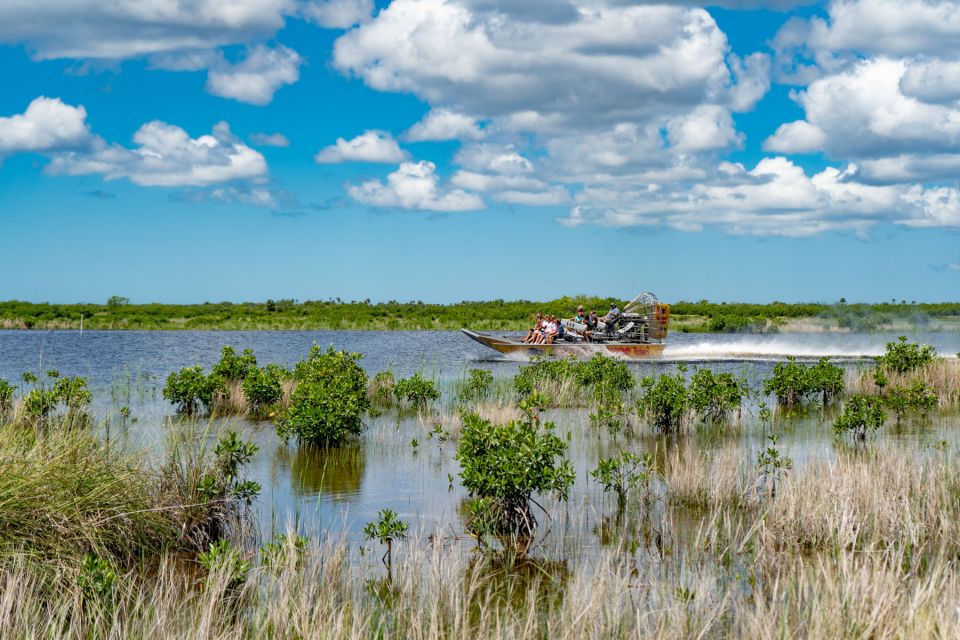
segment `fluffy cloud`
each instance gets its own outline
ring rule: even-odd
[[[717,150],[742,144],[743,136],[736,132],[730,112],[722,107],[711,105],[705,105],[697,108],[690,113],[670,119],[666,126],[668,139],[672,147],[681,153]]]
[[[70,58],[99,58],[120,59],[170,51],[211,49],[270,36],[283,26],[286,15],[298,11],[298,4],[291,0],[203,0],[177,1],[151,0],[9,0],[0,4],[0,42],[12,44],[24,43],[37,59]]]
[[[764,141],[763,148],[768,151],[772,151],[776,153],[805,153],[819,151],[827,145],[827,136],[820,128],[806,121],[801,120],[780,125],[772,136]]]
[[[960,227],[960,193],[956,189],[869,185],[857,181],[855,165],[842,170],[831,167],[810,177],[785,157],[763,159],[750,171],[727,162],[710,182],[699,184],[688,190],[677,189],[667,190],[649,186],[642,189],[585,189],[576,196],[577,204],[562,222],[572,226],[588,223],[597,223],[611,226],[658,225],[693,231],[709,226],[740,234],[806,236],[828,231],[847,230],[864,233],[877,222],[886,221],[902,225]]]
[[[405,139],[413,141],[475,140],[479,140],[484,137],[484,133],[473,118],[447,109],[432,110],[419,122],[413,125],[404,135]]]
[[[391,207],[416,210],[443,211],[464,211],[484,208],[483,200],[478,196],[459,189],[445,189],[441,188],[434,163],[429,162],[404,162],[397,170],[388,175],[386,183],[376,180],[369,181],[356,186],[347,187],[349,195],[358,202],[380,207]]]
[[[946,103],[960,100],[960,60],[945,61],[938,59],[925,59],[909,63],[906,71],[901,79],[900,87],[904,94],[926,102],[941,103]]]
[[[885,57],[860,62],[845,71],[816,80],[805,90],[796,95],[796,100],[805,109],[806,120],[782,125],[765,144],[765,148],[778,152],[791,153],[823,150],[835,158],[875,159],[906,154],[946,153],[960,149],[960,106],[926,103],[904,93],[903,86],[910,63]]]
[[[775,43],[802,44],[823,59],[826,54],[845,51],[892,56],[960,54],[960,7],[955,0],[834,0],[828,4],[828,19],[814,17],[807,21],[793,20],[785,26]]]
[[[81,106],[76,107],[65,104],[58,98],[38,97],[31,102],[23,113],[0,118],[0,154],[23,152],[45,152],[86,147],[94,140],[86,121],[86,110]]]
[[[397,163],[406,159],[407,155],[388,132],[376,130],[370,130],[350,140],[338,138],[335,144],[321,150],[315,156],[315,162],[322,163],[362,162],[383,163]]]
[[[517,124],[516,117],[555,128],[588,127],[685,113],[703,102],[749,108],[758,96],[754,74],[764,67],[756,57],[737,68],[746,78],[743,89],[726,61],[728,42],[707,11],[665,6],[607,6],[601,3],[578,2],[574,19],[554,23],[539,21],[520,22],[505,19],[501,13],[478,6],[442,0],[395,0],[371,21],[345,34],[335,42],[334,65],[346,73],[360,76],[370,87],[383,91],[413,92],[436,106]]]
[[[207,186],[225,182],[260,178],[267,173],[266,161],[260,153],[246,146],[232,135],[226,123],[221,122],[214,126],[211,134],[192,138],[180,127],[154,120],[142,126],[134,136],[135,147],[130,149],[95,138],[91,150],[61,152],[54,154],[47,170],[50,174],[67,175],[101,175],[107,180],[126,178],[138,185],[171,187],[192,186]]]
[[[295,83],[299,78],[299,67],[304,60],[294,51],[284,46],[273,48],[259,45],[248,51],[244,58],[235,64],[223,64],[212,67],[208,73],[207,90],[211,94],[257,105],[265,105],[272,101],[275,92],[283,85]]]

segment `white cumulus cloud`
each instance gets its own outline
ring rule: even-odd
[[[797,100],[806,112],[806,124],[791,123],[782,127],[767,143],[769,149],[784,151],[814,150],[814,142],[820,142],[819,147],[833,156],[842,158],[875,157],[902,153],[957,150],[960,145],[960,106],[930,104],[904,94],[901,88],[901,81],[909,65],[906,61],[888,58],[877,58],[863,61],[841,72],[818,79],[797,95]]]
[[[466,115],[441,108],[432,110],[420,121],[415,124],[404,134],[404,138],[411,141],[477,140],[482,139],[485,134],[474,119]]]
[[[591,223],[613,226],[666,226],[691,232],[714,226],[730,233],[757,235],[808,236],[828,231],[844,230],[865,233],[878,222],[889,222],[902,225],[960,227],[960,193],[956,189],[895,185],[881,186],[865,184],[857,180],[857,168],[851,165],[843,169],[831,167],[811,176],[785,157],[762,159],[751,171],[726,162],[712,180],[695,185],[692,189],[629,188],[587,188],[576,195],[576,205],[562,222],[570,226]]]
[[[171,187],[192,186],[197,187],[238,180],[249,180],[263,177],[267,172],[266,161],[260,153],[245,145],[232,135],[227,124],[222,122],[214,126],[211,134],[192,138],[180,127],[158,121],[153,121],[143,125],[132,138],[136,146],[131,149],[97,139],[91,150],[60,152],[53,155],[47,170],[50,174],[67,175],[101,175],[107,180],[125,178],[138,185]]]
[[[388,132],[377,130],[370,130],[350,140],[338,138],[334,144],[319,151],[315,156],[315,162],[326,164],[348,162],[399,163],[407,158],[407,153],[400,148],[398,144]]]
[[[271,35],[284,25],[285,16],[297,12],[297,3],[287,0],[202,0],[177,1],[158,0],[7,0],[0,3],[0,42],[26,45],[36,59],[75,58],[97,58],[120,59],[172,51],[212,49],[225,45],[245,43]]]
[[[441,187],[434,163],[425,161],[402,163],[398,169],[388,175],[386,183],[376,180],[368,181],[358,185],[348,187],[348,194],[358,202],[379,207],[392,207],[415,210],[444,211],[464,211],[484,208],[483,200],[477,195],[460,189],[445,189]]]
[[[283,46],[272,48],[259,45],[247,51],[245,57],[234,65],[226,63],[212,67],[208,72],[207,89],[211,94],[257,105],[264,105],[271,102],[276,91],[284,85],[295,83],[299,78],[299,67],[304,60],[293,50]]]
[[[50,98],[41,96],[33,100],[23,113],[0,118],[0,154],[23,152],[43,152],[85,147],[91,143],[93,138],[86,120],[87,113],[83,106],[72,106],[64,103],[58,98]]]

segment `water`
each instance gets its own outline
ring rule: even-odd
[[[172,409],[158,394],[164,378],[173,370],[195,364],[211,366],[224,345],[254,349],[260,363],[291,365],[304,357],[312,344],[360,352],[368,373],[390,368],[400,377],[424,370],[448,386],[469,367],[491,368],[499,378],[513,375],[520,363],[500,357],[456,332],[108,332],[0,331],[0,377],[16,382],[23,371],[59,370],[61,374],[86,376],[95,392],[95,411],[102,417],[114,414],[119,406],[128,404],[139,421],[110,436],[133,446],[161,452],[170,430],[202,430],[207,425],[171,420]],[[460,506],[466,494],[459,484],[454,442],[428,436],[438,421],[452,429],[454,408],[442,401],[436,414],[423,416],[387,414],[368,421],[368,429],[357,444],[334,452],[314,451],[279,441],[271,424],[234,419],[217,422],[213,428],[233,428],[261,447],[248,472],[264,488],[253,512],[264,536],[293,522],[307,534],[326,529],[345,530],[351,538],[359,538],[360,528],[382,508],[393,508],[403,519],[429,530],[439,526],[458,536],[464,533]],[[811,359],[826,355],[841,358],[849,368],[864,366],[867,358],[882,353],[886,342],[897,339],[895,334],[795,334],[745,335],[679,334],[670,338],[662,361],[630,364],[641,375],[674,369],[680,361],[743,374],[757,387],[778,360],[789,354]],[[543,544],[564,552],[587,553],[602,542],[595,532],[610,504],[588,475],[599,458],[612,455],[625,446],[637,452],[661,450],[665,442],[649,435],[615,441],[590,429],[586,410],[552,411],[548,417],[557,423],[558,433],[570,441],[571,458],[578,475],[568,505],[545,504],[554,514]],[[815,412],[779,427],[782,449],[799,465],[835,454],[829,414]],[[723,435],[694,433],[669,443],[674,453],[686,446],[705,451],[735,446],[751,461],[767,442],[748,409],[743,421],[747,427]],[[947,416],[920,427],[887,428],[886,439],[920,450],[943,439],[955,441],[957,418]],[[911,334],[946,356],[960,351],[960,333]]]
[[[82,375],[93,385],[109,385],[121,370],[134,371],[158,380],[177,369],[196,364],[209,366],[217,360],[222,346],[254,349],[260,362],[290,365],[304,357],[313,343],[363,353],[362,365],[370,373],[389,368],[402,377],[420,370],[442,377],[457,376],[468,366],[480,366],[507,374],[517,370],[517,361],[507,359],[455,332],[414,331],[410,332],[352,331],[248,331],[232,332],[200,331],[83,331],[12,331],[0,331],[0,377],[14,381],[25,371],[59,370],[63,375]],[[853,334],[803,334],[732,335],[728,334],[677,334],[669,337],[663,360],[667,363],[678,361],[758,361],[782,358],[788,354],[810,359],[825,355],[855,359],[882,354],[885,343],[896,339],[896,333]],[[942,355],[955,355],[960,349],[960,332],[916,333],[909,337],[935,346]],[[635,366],[656,366],[646,362]]]

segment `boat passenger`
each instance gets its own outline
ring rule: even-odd
[[[557,321],[553,316],[548,316],[543,333],[543,342],[547,344],[553,344],[556,338],[558,329],[557,328],[559,323]]]
[[[599,321],[597,316],[595,310],[591,309],[586,319],[587,331],[588,334],[596,330]]]
[[[537,313],[536,318],[535,324],[529,331],[527,335],[523,340],[524,343],[532,343],[536,335],[542,327],[543,317],[543,313]]]

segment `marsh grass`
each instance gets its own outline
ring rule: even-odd
[[[218,418],[227,417],[248,417],[254,419],[268,419],[289,407],[291,396],[296,387],[296,381],[291,379],[281,380],[282,396],[279,402],[272,406],[266,408],[268,412],[261,415],[247,399],[244,392],[242,379],[225,382],[223,390],[217,392],[214,396],[210,412],[212,417]]]
[[[157,505],[154,479],[144,473],[139,460],[120,453],[87,433],[71,429],[55,429],[42,436],[33,430],[7,424],[0,427],[0,530],[6,552],[19,552],[54,562],[68,562],[90,552],[127,562],[154,554],[177,541],[178,531],[168,515],[154,509]]]
[[[756,483],[758,478],[753,465],[744,455],[741,447],[729,444],[717,450],[707,451],[699,450],[693,446],[676,447],[666,457],[664,474],[664,491],[666,499],[672,504],[698,508],[724,508],[743,509],[757,506]]]
[[[884,389],[888,390],[894,387],[908,388],[914,381],[920,381],[930,386],[938,394],[938,406],[942,409],[960,407],[960,358],[938,358],[930,364],[913,371],[902,373],[884,370],[888,382],[883,389],[877,386],[873,368],[862,370],[848,370],[846,374],[846,386],[849,393],[864,395],[879,395]]]

